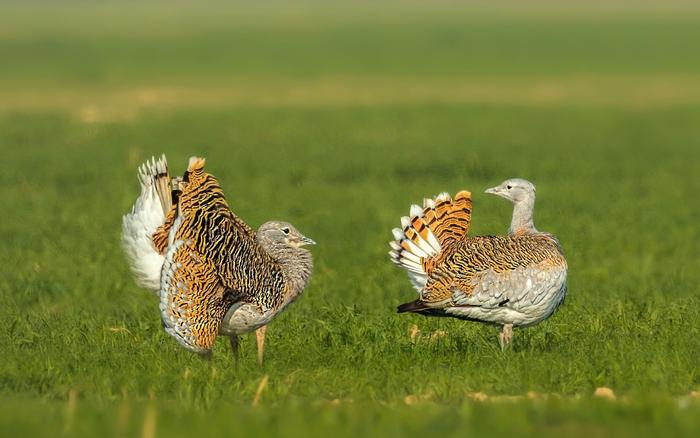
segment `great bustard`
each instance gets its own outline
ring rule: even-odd
[[[549,317],[563,301],[567,290],[567,264],[558,241],[553,235],[537,231],[533,222],[535,186],[524,179],[509,179],[498,186],[485,191],[509,200],[515,205],[508,236],[467,236],[472,210],[471,192],[460,191],[453,200],[446,192],[433,199],[425,199],[423,208],[415,205],[410,208],[410,217],[401,218],[402,227],[393,230],[395,241],[391,242],[390,259],[406,270],[420,296],[417,300],[399,306],[398,313],[412,312],[430,316],[446,316],[501,325],[502,329],[499,338],[502,348],[511,342],[513,327],[534,325]]]
[[[266,325],[270,322],[303,292],[310,279],[313,267],[311,252],[301,247],[315,243],[287,222],[273,221],[264,223],[256,232],[230,210],[216,177],[204,172],[204,159],[193,156],[183,177],[171,180],[164,155],[161,159],[148,162],[139,169],[141,193],[130,213],[123,217],[122,242],[131,268],[139,285],[156,291],[160,298],[160,309],[165,330],[190,351],[206,354],[210,351],[218,334],[229,336],[234,356],[238,348],[238,335],[255,330],[258,343],[258,361],[262,363]]]

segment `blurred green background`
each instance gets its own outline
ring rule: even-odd
[[[271,434],[285,436],[425,435],[654,436],[665,434],[696,436],[700,430],[698,320],[700,181],[700,6],[697,2],[612,0],[581,2],[262,2],[4,2],[0,4],[0,183],[4,207],[0,223],[0,428],[5,435],[155,436]],[[119,246],[120,220],[138,194],[135,169],[143,160],[166,152],[173,172],[180,173],[190,155],[205,155],[208,169],[218,177],[234,211],[255,227],[271,218],[287,219],[317,241],[313,282],[299,301],[269,327],[265,366],[257,367],[253,337],[244,337],[240,362],[233,364],[224,340],[217,344],[210,364],[182,349],[161,330],[156,298],[134,285]],[[391,230],[412,204],[441,191],[471,190],[474,194],[473,233],[505,234],[511,209],[504,201],[481,194],[484,189],[514,176],[530,179],[538,186],[537,227],[559,236],[569,261],[569,297],[550,321],[516,332],[512,349],[501,353],[493,326],[394,314],[395,305],[414,298],[408,279],[386,257]],[[601,385],[616,391],[614,402],[591,396]],[[421,332],[413,343],[410,336],[414,324]]]

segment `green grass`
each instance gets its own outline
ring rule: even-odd
[[[3,214],[0,220],[0,428],[7,436],[72,434],[81,436],[186,435],[205,429],[210,434],[340,435],[492,435],[657,436],[663,433],[693,436],[700,432],[700,404],[687,394],[699,388],[700,260],[697,253],[700,180],[700,85],[698,60],[700,16],[691,6],[648,11],[623,9],[569,12],[545,5],[534,11],[461,7],[453,14],[447,4],[432,10],[413,4],[401,19],[395,5],[334,9],[312,5],[249,10],[222,7],[179,11],[160,4],[125,8],[68,5],[49,12],[26,5],[6,6],[0,38],[0,75],[0,141]],[[269,327],[264,368],[256,366],[254,337],[244,337],[240,362],[232,364],[225,341],[220,340],[209,363],[182,349],[161,330],[156,298],[134,286],[119,247],[120,220],[138,194],[135,167],[149,156],[166,152],[173,169],[183,169],[190,154],[202,154],[221,182],[234,211],[254,226],[273,218],[289,220],[314,240],[315,275],[304,296]],[[550,321],[516,332],[512,350],[500,352],[494,326],[394,314],[395,305],[415,297],[407,279],[386,257],[392,229],[411,204],[437,192],[470,189],[474,194],[473,233],[494,234],[506,231],[511,211],[506,203],[481,192],[512,175],[532,179],[538,186],[536,225],[559,236],[569,261],[569,297]],[[128,90],[187,89],[186,93],[146,104]],[[474,401],[467,394],[523,395],[531,391],[553,395],[542,399]],[[533,84],[562,87],[554,100],[518,92]],[[590,398],[596,387],[611,386],[622,399],[614,402]],[[251,406],[262,377],[270,377],[257,406]],[[484,79],[486,86],[478,94],[450,89],[457,84],[478,89]],[[408,334],[415,323],[423,333],[414,346]]]

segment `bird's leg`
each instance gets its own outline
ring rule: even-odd
[[[231,349],[232,354],[234,362],[237,360],[239,353],[239,340],[237,335],[230,335],[229,337]]]
[[[263,362],[264,348],[266,326],[263,326],[256,330],[257,352],[257,357],[259,365],[262,366]]]
[[[205,361],[207,362],[211,362],[212,360],[212,350],[208,350],[204,352],[199,354],[199,357]]]
[[[501,331],[499,335],[499,342],[501,346],[502,351],[511,343],[513,335],[513,324],[504,324]]]

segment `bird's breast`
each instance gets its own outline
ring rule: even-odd
[[[246,303],[236,303],[228,310],[223,319],[219,331],[223,335],[235,335],[244,334],[255,330],[267,324],[273,319],[274,315],[273,311],[261,311],[257,305]]]

